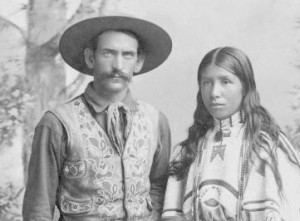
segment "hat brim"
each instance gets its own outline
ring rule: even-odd
[[[136,75],[148,72],[157,67],[165,61],[171,52],[172,46],[172,42],[170,37],[166,31],[160,27],[150,22],[132,17],[122,16],[106,16],[104,17],[90,18],[77,23],[67,29],[62,36],[60,40],[59,47],[60,52],[64,60],[72,67],[82,73],[92,75],[92,70],[87,67],[84,58],[83,52],[88,41],[98,34],[102,33],[104,31],[117,29],[128,30],[138,35],[143,45],[145,53],[145,59],[144,64],[140,72],[133,74]]]

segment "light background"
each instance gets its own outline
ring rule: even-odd
[[[299,58],[299,31],[296,27],[296,19],[300,11],[300,1],[284,0],[193,0],[186,1],[182,0],[154,0],[152,1],[143,1],[142,7],[145,11],[145,18],[155,22],[166,28],[173,40],[173,50],[168,60],[162,65],[151,73],[136,77],[133,87],[139,97],[156,105],[168,116],[171,126],[174,144],[180,141],[186,137],[186,131],[192,122],[192,116],[196,105],[197,83],[197,69],[201,59],[211,49],[221,46],[235,46],[247,53],[253,65],[258,89],[260,93],[262,104],[271,112],[282,127],[293,124],[294,119],[299,117],[299,113],[294,112],[291,107],[295,101],[295,97],[288,93],[294,85],[300,83],[300,72],[295,66]]]
[[[294,124],[295,119],[299,119],[299,114],[292,110],[291,106],[296,102],[296,97],[288,93],[296,84],[300,84],[300,73],[296,66],[298,61],[300,65],[299,53],[300,41],[300,28],[297,28],[296,20],[300,13],[300,0],[294,0],[122,0],[119,6],[119,10],[126,13],[133,14],[158,24],[167,30],[173,41],[173,50],[166,62],[156,69],[148,73],[135,77],[131,86],[134,94],[138,98],[154,104],[168,117],[171,128],[173,145],[183,140],[186,136],[187,128],[192,124],[192,116],[196,105],[197,83],[197,68],[203,56],[211,49],[222,46],[235,46],[246,52],[252,62],[256,78],[257,85],[263,104],[274,116],[282,128]],[[19,0],[0,0],[0,14],[7,17],[21,26],[25,28],[26,20],[23,13],[16,12],[18,3],[27,1]],[[8,47],[8,42],[14,42],[18,37],[9,32],[5,33],[1,32],[0,40],[0,59],[12,53],[19,53],[21,57],[23,52],[21,46],[16,43],[13,47]],[[78,5],[79,0],[69,0],[69,15]],[[69,82],[75,76],[74,72],[66,66]],[[20,151],[21,142],[16,139],[15,148],[10,151]],[[11,173],[7,169],[5,179],[11,179]],[[15,164],[21,161],[15,162],[9,161]]]

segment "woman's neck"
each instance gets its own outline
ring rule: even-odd
[[[214,118],[214,128],[219,130],[228,129],[231,127],[232,127],[237,124],[243,123],[243,121],[244,115],[242,111],[239,111],[234,114],[230,116],[227,118],[220,120],[216,118]]]

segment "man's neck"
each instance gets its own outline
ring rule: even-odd
[[[102,90],[95,87],[94,88],[96,91],[99,97],[100,96],[105,102],[109,103],[114,102],[121,101],[125,98],[127,94],[129,89],[127,88],[121,91],[113,93],[114,92],[110,92],[102,91]]]

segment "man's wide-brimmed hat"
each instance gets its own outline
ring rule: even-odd
[[[92,70],[87,67],[84,58],[84,49],[89,41],[95,36],[107,30],[127,30],[136,34],[142,43],[145,54],[145,59],[144,64],[140,72],[135,74],[135,75],[147,72],[157,67],[165,61],[171,52],[172,46],[172,42],[170,37],[166,31],[157,25],[141,19],[127,16],[104,16],[102,17],[97,17],[84,20],[77,23],[68,28],[61,37],[59,47],[60,52],[63,58],[70,66],[84,74],[92,75]]]

